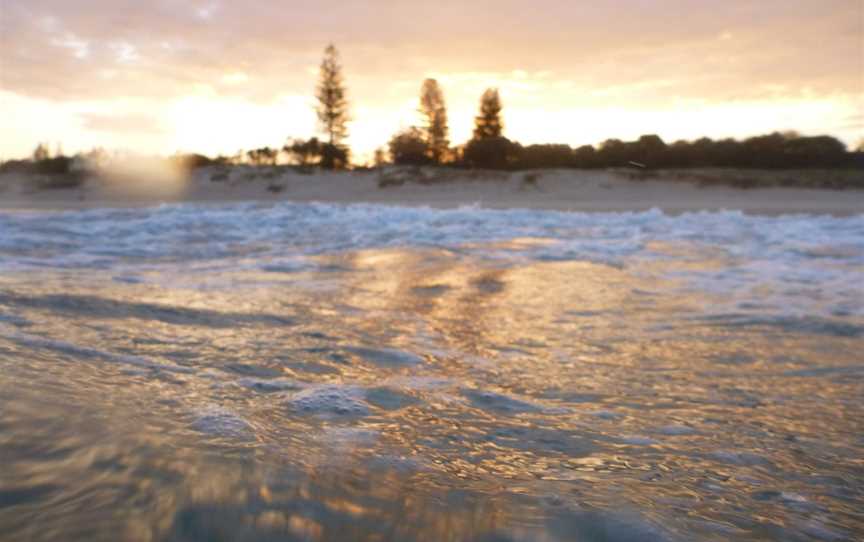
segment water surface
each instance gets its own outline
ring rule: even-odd
[[[864,217],[754,217],[732,212],[665,215],[659,212],[587,214],[541,211],[437,210],[366,205],[241,204],[220,206],[171,205],[158,208],[0,214],[0,538],[7,540],[397,540],[401,541],[854,540],[864,536],[864,291]]]

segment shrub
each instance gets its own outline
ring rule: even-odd
[[[392,160],[395,165],[410,165],[417,166],[429,164],[433,161],[429,156],[429,149],[422,133],[418,128],[413,127],[396,134],[390,141],[389,147]]]
[[[515,160],[518,155],[518,146],[503,136],[497,137],[489,137],[478,139],[473,139],[466,144],[463,155],[463,160],[467,166],[478,168],[497,169],[506,169],[514,165]]]
[[[42,175],[65,175],[69,173],[72,160],[70,157],[62,156],[44,159],[34,162],[33,167],[33,172]]]

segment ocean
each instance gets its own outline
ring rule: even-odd
[[[0,540],[129,541],[568,541],[861,540],[864,532],[864,216],[751,216],[731,211],[668,215],[661,212],[598,213],[354,205],[249,203],[71,211],[0,212]]]

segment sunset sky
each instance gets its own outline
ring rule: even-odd
[[[499,87],[504,105],[505,135],[522,143],[553,142],[594,145],[609,137],[632,138],[655,132],[668,141],[682,138],[742,136],[792,128],[807,134],[832,134],[852,146],[864,137],[864,14],[861,0],[623,0],[604,2],[569,0],[477,0],[253,1],[123,0],[0,0],[0,158],[27,156],[39,141],[60,142],[67,153],[99,147],[166,154],[178,151],[233,154],[239,149],[282,145],[287,138],[315,136],[314,93],[322,51],[331,40],[340,50],[352,107],[351,146],[361,161],[396,131],[417,123],[418,93],[424,77],[435,77],[442,84],[449,107],[452,142],[467,140],[480,95],[486,87]]]

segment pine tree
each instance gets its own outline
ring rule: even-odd
[[[502,136],[503,128],[501,117],[501,107],[500,97],[497,89],[490,88],[485,91],[481,98],[480,113],[475,119],[474,140],[497,138]]]
[[[447,116],[446,106],[442,90],[435,79],[428,78],[424,82],[421,90],[420,105],[420,113],[425,117],[424,134],[427,147],[427,154],[433,163],[440,164],[443,160],[449,148]]]
[[[338,52],[331,43],[325,50],[324,58],[320,68],[320,78],[316,94],[319,104],[316,110],[322,132],[326,134],[328,141],[322,157],[322,166],[329,169],[344,166],[347,161],[348,149],[343,144],[348,135],[347,124],[349,119],[348,112],[348,104]]]
[[[473,137],[465,146],[462,156],[464,163],[473,167],[500,169],[512,167],[519,148],[502,135],[503,131],[501,116],[502,107],[498,90],[489,88],[485,91],[481,99],[479,115],[475,119],[475,127]]]

